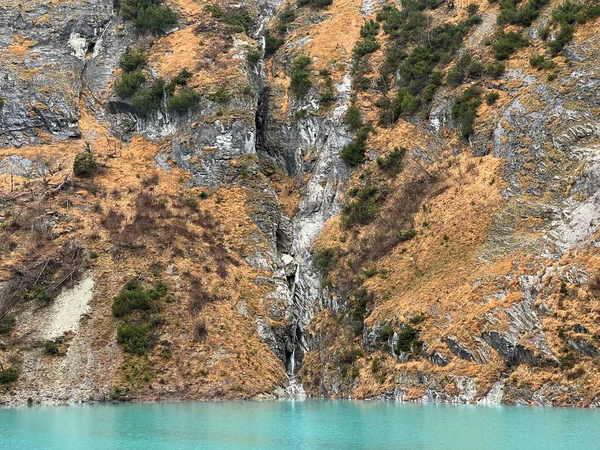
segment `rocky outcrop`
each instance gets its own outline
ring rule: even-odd
[[[80,138],[81,132],[78,125],[80,93],[89,78],[92,82],[93,89],[97,91],[105,87],[119,53],[104,52],[107,43],[118,41],[106,31],[113,15],[112,2],[105,0],[95,0],[77,8],[77,15],[73,14],[72,6],[66,3],[49,6],[34,2],[20,7],[6,6],[0,9],[0,28],[1,32],[0,51],[5,62],[0,77],[2,81],[1,89],[5,102],[0,119],[0,146],[40,145],[45,139],[44,135],[49,135],[53,141]],[[87,61],[97,59],[90,70],[86,73]],[[119,45],[123,45],[123,39],[118,39]]]

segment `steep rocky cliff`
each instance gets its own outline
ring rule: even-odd
[[[600,260],[598,249],[600,219],[599,8],[595,2],[529,1],[515,2],[407,0],[396,3],[348,0],[213,2],[193,0],[34,0],[0,5],[0,227],[0,401],[5,403],[125,400],[300,397],[386,398],[427,401],[596,406],[600,401]]]

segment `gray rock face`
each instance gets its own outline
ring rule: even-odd
[[[54,141],[80,137],[81,133],[78,126],[79,112],[79,96],[85,82],[82,78],[88,61],[93,59],[101,53],[94,47],[103,37],[112,15],[112,2],[108,0],[91,0],[78,8],[74,16],[72,6],[66,3],[55,5],[51,8],[23,5],[19,8],[0,8],[0,56],[5,62],[0,69],[0,92],[6,103],[0,115],[0,147],[12,146],[37,145],[42,142],[42,134],[50,135]],[[104,85],[108,78],[98,77],[95,83],[98,88]],[[22,45],[22,49],[17,52],[8,47],[14,44]],[[114,65],[107,65],[102,71],[111,71]],[[97,69],[93,75],[99,75]]]
[[[491,347],[495,349],[506,362],[510,365],[528,364],[534,366],[539,365],[539,362],[535,355],[533,350],[526,348],[520,344],[513,344],[506,338],[496,331],[483,332],[483,338]]]
[[[384,326],[381,324],[375,324],[371,329],[365,328],[363,332],[363,347],[368,353],[372,353],[380,348],[381,340],[381,330]]]
[[[310,248],[327,220],[338,213],[341,207],[339,197],[347,172],[343,163],[339,158],[339,152],[350,139],[341,122],[341,116],[347,107],[348,98],[340,94],[337,107],[324,119],[311,118],[306,121],[302,120],[298,123],[299,137],[299,149],[316,148],[315,162],[310,171],[311,176],[306,186],[303,198],[292,221],[294,239],[292,243],[292,253],[298,262],[298,268],[292,292],[295,307],[294,319],[299,329],[300,340],[296,344],[298,349],[297,353],[302,353],[311,348],[311,343],[307,341],[304,330],[314,316],[317,309],[324,307],[320,274],[313,265]],[[346,85],[337,86],[338,92],[343,95]]]
[[[594,357],[598,356],[600,353],[596,347],[591,343],[587,340],[582,338],[569,338],[567,341],[568,345],[580,353],[587,356]]]
[[[441,367],[447,366],[448,362],[447,358],[443,355],[437,352],[434,352],[426,356],[428,357],[429,361]]]
[[[162,129],[177,129],[177,134],[173,134],[172,145],[172,156],[179,167],[189,171],[193,174],[194,184],[201,186],[209,186],[214,187],[231,182],[234,175],[231,170],[230,162],[241,155],[255,153],[255,128],[254,123],[242,120],[235,120],[230,123],[224,123],[218,120],[211,124],[202,123],[191,128],[187,119],[180,128],[175,120],[172,127],[167,123],[163,124]],[[152,128],[160,128],[161,125],[153,124]],[[193,159],[193,163],[189,162]]]
[[[467,361],[474,361],[475,359],[471,350],[465,345],[456,341],[456,339],[453,335],[448,337],[446,337],[445,341],[451,351],[458,357]]]
[[[587,334],[589,334],[589,330],[580,324],[577,324],[572,327],[572,328],[576,333]]]
[[[477,387],[474,379],[466,376],[458,376],[438,379],[436,376],[430,376],[423,372],[419,372],[415,375],[405,372],[396,377],[396,386],[393,391],[385,394],[382,398],[389,399],[393,399],[397,401],[405,401],[407,392],[410,387],[422,385],[427,386],[423,395],[419,400],[426,403],[435,402],[459,404],[468,403],[473,403],[476,399]]]

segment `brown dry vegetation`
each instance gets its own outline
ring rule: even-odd
[[[159,343],[147,356],[122,355],[118,361],[104,361],[106,369],[105,387],[117,387],[118,398],[239,398],[270,392],[283,382],[283,370],[280,363],[254,331],[253,318],[238,313],[235,306],[243,303],[252,315],[261,314],[264,290],[250,281],[260,273],[239,264],[249,234],[258,232],[249,217],[236,213],[244,210],[250,192],[244,189],[216,191],[206,200],[199,199],[199,190],[187,187],[188,174],[174,169],[168,172],[156,173],[154,157],[161,146],[137,136],[129,144],[105,138],[106,128],[85,113],[80,123],[85,141],[89,143],[103,171],[91,180],[76,179],[71,172],[73,158],[81,148],[82,143],[58,143],[40,147],[0,150],[0,156],[18,154],[26,157],[41,154],[57,164],[47,183],[15,177],[13,193],[8,176],[2,176],[3,228],[4,239],[0,261],[0,281],[11,280],[20,286],[11,292],[20,297],[24,285],[42,274],[41,269],[67,275],[72,261],[63,253],[74,245],[85,258],[72,278],[76,281],[84,266],[93,272],[96,284],[93,308],[91,351],[100,350],[113,342],[117,324],[109,311],[113,299],[128,280],[137,277],[150,279],[158,273],[168,285],[173,300],[160,307],[164,322],[159,328]],[[14,335],[10,340],[11,352],[3,358],[17,358],[24,350],[18,342],[26,343],[22,336]],[[54,295],[63,282],[47,288]],[[197,206],[185,200],[198,197]],[[21,304],[16,308],[29,308],[30,302]],[[239,379],[243,371],[250,376]]]
[[[339,315],[326,311],[320,312],[311,325],[310,332],[322,337],[320,348],[306,354],[302,377],[312,394],[332,394],[322,391],[335,380],[343,382],[340,395],[367,398],[392,390],[397,384],[396,377],[427,373],[446,392],[455,392],[454,379],[460,375],[477,378],[477,396],[483,396],[507,369],[504,361],[492,350],[490,364],[481,365],[454,357],[442,339],[452,334],[473,349],[478,345],[473,339],[485,330],[485,314],[498,314],[498,307],[507,308],[524,300],[518,284],[514,280],[507,286],[503,281],[508,277],[513,280],[533,267],[587,267],[594,273],[600,264],[591,250],[573,251],[557,263],[499,243],[489,239],[503,210],[515,207],[506,203],[501,194],[504,187],[503,161],[493,157],[473,158],[462,140],[450,130],[433,142],[427,131],[400,118],[392,128],[380,128],[369,138],[368,146],[383,154],[397,146],[423,149],[433,160],[433,164],[407,162],[407,168],[384,189],[389,193],[374,223],[349,231],[344,230],[338,217],[330,220],[315,246],[316,250],[325,248],[336,249],[334,269],[328,276],[334,287],[330,294],[346,303],[348,310]],[[362,347],[362,336],[355,337],[347,328],[347,316],[353,307],[352,292],[359,286],[365,287],[369,294],[365,324],[367,328],[379,323],[400,325],[421,314],[426,319],[419,327],[419,338],[427,343],[428,354],[441,353],[450,361],[441,368],[421,356],[400,364],[386,350],[360,355],[343,371],[337,355],[352,346]],[[577,323],[585,326],[593,337],[600,331],[593,321],[598,314],[599,275],[593,275],[586,287],[572,287],[567,283],[568,294],[560,294],[561,280],[557,277],[550,277],[538,303],[544,302],[553,313],[543,315],[543,328],[554,355],[565,355],[566,336],[576,336],[572,330]],[[578,355],[574,369],[561,371],[548,367],[519,366],[506,381],[510,389],[505,401],[515,401],[514,393],[523,385],[533,392],[547,383],[584,387],[584,397],[576,400],[566,389],[557,403],[586,405],[598,396],[598,364],[596,359]],[[489,133],[502,107],[513,100],[505,92],[517,90],[533,103],[537,102],[534,86],[526,87],[521,80],[493,80],[491,87],[500,93],[500,98],[492,107],[483,102],[478,109],[475,130],[482,133]],[[540,236],[541,218],[523,216],[514,225],[513,240],[526,246]],[[508,67],[534,73],[528,62],[531,55],[542,52],[542,45],[538,39],[533,46],[518,52],[510,58]],[[377,122],[376,99],[371,92],[359,93],[356,101],[367,121]],[[372,161],[354,175],[350,186],[362,186],[378,172]],[[455,13],[434,13],[434,24],[464,19],[465,13],[458,3]],[[363,60],[372,77],[383,60],[383,48]],[[491,49],[467,38],[474,55],[489,60]],[[393,233],[413,228],[417,233],[415,238],[398,244]],[[419,384],[407,391],[406,399],[420,399],[427,385]],[[578,27],[575,39],[592,36],[597,24]],[[497,15],[498,6],[480,0],[480,12]],[[503,288],[509,292],[504,299],[483,300]],[[519,179],[523,186],[535,186],[536,180],[525,175]],[[557,58],[557,71],[569,70],[562,58]],[[508,323],[509,317],[498,317],[500,329]],[[549,201],[552,194],[540,186]],[[423,164],[433,177],[420,170]],[[458,93],[464,85],[447,93]],[[521,343],[527,347],[527,335]],[[379,189],[386,185],[378,180]],[[539,198],[527,200],[539,203]]]

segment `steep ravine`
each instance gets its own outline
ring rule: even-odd
[[[292,336],[294,337],[291,361],[286,367],[290,376],[294,377],[296,372],[301,366],[304,353],[312,346],[304,331],[318,309],[324,307],[321,282],[322,275],[317,272],[312,263],[311,246],[327,220],[339,213],[340,206],[339,197],[348,171],[339,158],[339,152],[350,139],[340,119],[348,101],[348,85],[343,84],[336,86],[339,99],[337,106],[325,119],[302,119],[298,125],[300,140],[300,148],[315,148],[317,153],[313,157],[313,168],[296,213],[292,220],[293,238],[291,252],[297,266],[291,291],[293,310]]]
[[[302,191],[302,196],[291,222],[292,239],[290,249],[278,248],[278,254],[284,264],[288,281],[288,313],[291,323],[289,329],[280,345],[285,347],[283,363],[290,380],[288,394],[293,397],[305,395],[302,387],[296,378],[297,371],[301,368],[304,354],[312,345],[305,333],[305,329],[318,309],[324,307],[321,282],[321,274],[317,272],[312,263],[311,246],[327,220],[340,212],[339,196],[348,175],[347,169],[339,157],[340,150],[351,140],[341,120],[348,105],[350,86],[348,75],[342,84],[335,86],[338,100],[334,107],[323,118],[315,115],[292,121],[291,125],[279,124],[269,116],[268,99],[268,77],[261,73],[260,98],[257,105],[256,120],[256,152],[260,159],[280,158],[281,168],[291,176],[308,173],[310,177]],[[288,112],[288,117],[293,117],[295,111],[303,108],[310,110],[319,101],[310,95]],[[265,123],[275,123],[272,128],[265,130]],[[272,152],[273,148],[278,149],[284,148],[284,152]],[[305,160],[310,153],[310,161]]]

